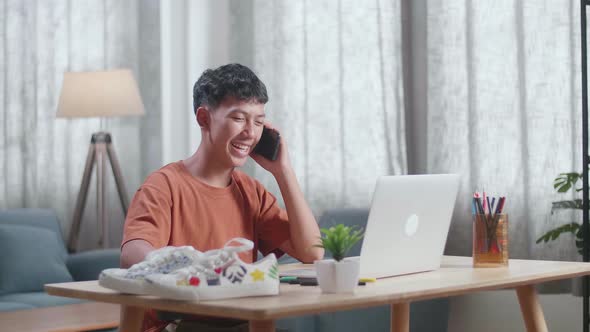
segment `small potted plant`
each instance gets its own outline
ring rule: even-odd
[[[547,242],[556,240],[560,235],[570,233],[574,235],[575,244],[579,254],[582,255],[583,243],[583,237],[581,223],[575,221],[563,224],[555,228],[550,230],[537,239],[536,243]],[[554,189],[559,193],[566,193],[571,190],[579,192],[583,189],[581,188],[576,188],[577,181],[582,178],[582,174],[573,172],[571,173],[561,173],[554,181]],[[582,210],[582,199],[574,199],[572,200],[565,200],[554,202],[552,204],[551,215],[557,210],[565,209],[574,210]]]
[[[317,273],[317,277],[320,288],[325,293],[342,293],[353,292],[358,283],[360,267],[360,262],[356,259],[346,259],[345,255],[364,235],[362,228],[354,226],[350,227],[340,224],[327,228],[321,228],[322,237],[320,237],[320,243],[315,246],[323,248],[331,254],[333,259],[327,259],[315,261],[314,263]]]
[[[583,235],[581,222],[575,221],[562,224],[546,232],[536,240],[537,244],[556,240],[560,235],[569,233],[573,235],[572,237],[578,253],[582,256],[583,250]],[[564,194],[570,191],[579,192],[583,189],[576,186],[578,181],[582,179],[582,173],[571,172],[569,173],[561,173],[554,181],[554,188],[556,192]],[[582,199],[577,198],[552,202],[551,215],[558,210],[583,210]],[[572,281],[572,295],[581,296],[582,292],[582,285],[581,278],[574,278]]]

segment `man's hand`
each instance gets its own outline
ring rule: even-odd
[[[281,175],[286,171],[291,169],[291,164],[288,153],[287,145],[285,141],[284,136],[280,136],[279,149],[276,160],[272,161],[260,155],[255,153],[251,153],[250,157],[263,168],[271,173],[275,178]],[[264,126],[272,130],[280,132],[268,122],[265,121]]]

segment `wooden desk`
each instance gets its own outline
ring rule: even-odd
[[[392,309],[391,331],[409,332],[409,303],[413,301],[459,295],[478,291],[514,288],[517,293],[527,331],[547,331],[545,320],[533,285],[546,281],[571,278],[590,274],[590,263],[519,260],[510,260],[510,267],[504,268],[473,269],[471,257],[444,256],[441,269],[429,272],[383,279],[357,288],[354,294],[322,294],[319,287],[302,287],[298,285],[281,284],[280,296],[254,297],[213,301],[193,302],[175,301],[149,296],[124,295],[99,286],[96,281],[55,284],[46,285],[46,290],[49,294],[70,297],[88,299],[125,305],[130,309],[133,317],[141,317],[145,308],[241,319],[250,321],[250,332],[274,331],[274,320],[279,318],[309,314],[369,307],[390,304]],[[301,268],[301,264],[280,266],[282,270]]]
[[[84,303],[14,311],[4,312],[0,312],[0,327],[13,331],[44,332],[63,332],[86,331],[110,328],[116,328],[119,324],[120,310],[120,306],[106,303],[89,302]]]

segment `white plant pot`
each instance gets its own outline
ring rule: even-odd
[[[318,283],[323,293],[349,293],[353,292],[358,283],[359,278],[360,264],[359,260],[353,260],[343,259],[342,261],[338,262],[332,259],[320,260],[314,262],[317,275]]]

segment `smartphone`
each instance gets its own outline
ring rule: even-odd
[[[255,147],[254,146],[253,152],[258,154],[272,161],[276,160],[278,156],[279,149],[280,143],[280,135],[277,131],[264,127],[263,132],[261,138]]]

